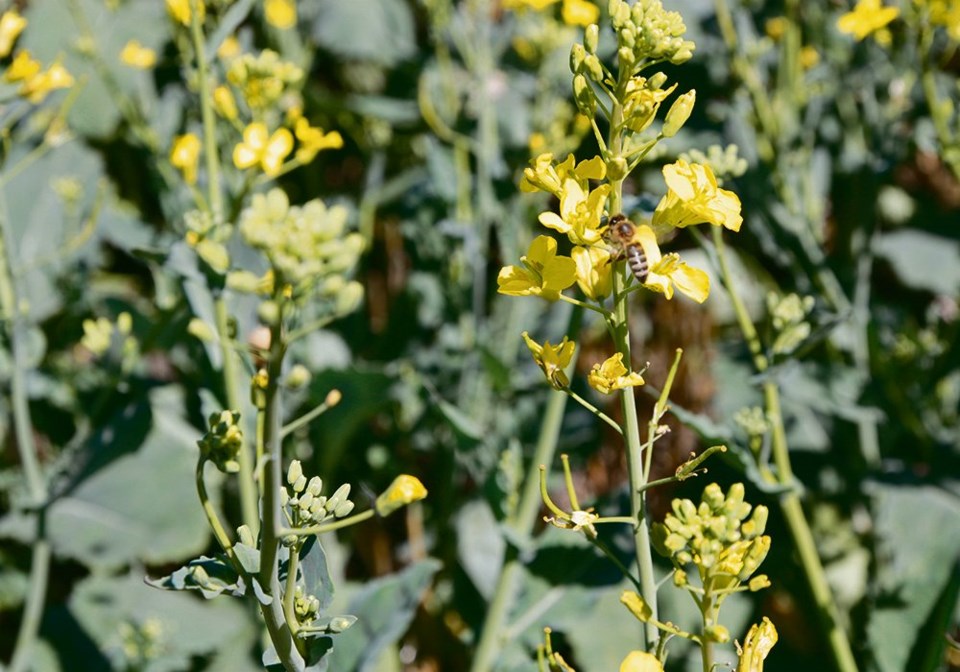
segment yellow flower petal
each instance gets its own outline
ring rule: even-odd
[[[27,24],[27,20],[20,15],[14,8],[5,12],[0,17],[0,58],[4,58],[9,55],[16,40]]]
[[[268,23],[276,28],[283,30],[296,26],[297,16],[296,4],[291,0],[266,0],[264,8],[264,12],[265,18]]]
[[[375,506],[377,514],[383,517],[402,507],[423,499],[427,496],[428,492],[419,479],[413,476],[404,474],[396,477],[389,487],[377,498]]]
[[[652,654],[642,651],[637,650],[631,652],[625,657],[620,666],[619,672],[663,672],[663,668],[659,660]]]
[[[149,69],[155,65],[157,58],[156,52],[152,49],[147,48],[142,45],[136,40],[129,40],[120,52],[120,60],[127,65],[139,69]]]

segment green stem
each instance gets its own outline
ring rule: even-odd
[[[701,649],[702,668],[703,672],[711,672],[713,665],[713,640],[707,634],[707,628],[715,623],[717,615],[713,603],[713,597],[709,592],[705,592],[704,597],[700,606],[701,610],[703,631],[699,641]]]
[[[282,327],[282,308],[285,299],[279,294],[273,298],[281,308],[277,321],[271,328],[271,337],[268,364],[268,383],[265,392],[266,401],[263,427],[264,443],[268,451],[265,462],[263,483],[264,493],[263,519],[259,581],[264,593],[272,598],[268,604],[260,603],[261,612],[278,657],[287,671],[303,670],[305,662],[297,649],[283,611],[282,592],[278,575],[279,550],[282,510],[280,499],[282,462],[280,415],[281,411],[281,392],[280,379],[285,351]]]
[[[18,453],[25,478],[30,506],[36,513],[28,593],[8,672],[20,672],[27,669],[33,661],[33,651],[42,616],[49,576],[51,548],[45,536],[45,507],[48,490],[36,452],[32,422],[29,410],[25,376],[22,365],[26,358],[23,341],[24,331],[14,279],[11,272],[11,255],[7,206],[5,192],[0,188],[0,317],[7,328],[7,335],[10,343],[11,371],[10,389],[12,413]]]
[[[615,421],[592,404],[573,391],[569,387],[562,390],[587,410],[607,424],[621,435],[623,435],[623,429]]]
[[[196,8],[196,0],[191,0],[191,35],[197,63],[198,90],[203,128],[204,154],[207,172],[208,200],[214,224],[219,225],[223,223],[224,210],[215,120],[203,31]],[[239,375],[236,354],[230,346],[229,314],[224,295],[221,290],[214,297],[216,324],[223,363],[223,376],[227,404],[230,409],[242,410]],[[244,522],[255,538],[259,531],[258,494],[254,476],[255,465],[250,441],[243,439],[238,456],[240,468],[237,476],[240,494],[241,511]]]
[[[205,485],[204,470],[207,460],[202,458],[198,460],[195,475],[195,481],[199,498],[206,517],[217,541],[239,573],[243,575],[244,571],[237,561],[231,540],[222,524],[210,499]]]
[[[933,31],[929,25],[921,29],[919,44],[922,66],[921,83],[923,91],[938,140],[941,146],[941,156],[948,164],[955,177],[960,180],[960,159],[956,158],[959,153],[947,151],[956,148],[957,140],[951,131],[949,124],[949,116],[954,108],[954,105],[944,105],[938,95],[936,80],[936,73],[933,67]]]
[[[840,622],[839,611],[836,605],[817,551],[813,535],[803,511],[799,495],[792,487],[794,479],[789,453],[778,387],[774,379],[768,378],[763,386],[767,417],[772,427],[772,455],[777,468],[776,481],[788,489],[779,502],[817,607],[818,618],[827,637],[836,666],[842,672],[857,672],[857,666],[846,634]],[[759,337],[729,272],[725,247],[719,228],[714,228],[714,241],[723,281],[735,311],[739,325],[754,357],[755,367],[759,373],[766,373],[769,362],[763,353]]]
[[[375,509],[370,509],[365,511],[336,521],[331,523],[323,523],[309,527],[294,529],[286,529],[280,530],[280,536],[292,535],[303,536],[317,535],[354,525],[374,517],[375,513]]]
[[[514,514],[505,522],[520,539],[529,538],[535,527],[541,503],[539,488],[539,466],[552,463],[558,441],[568,395],[552,391],[543,416],[537,444],[527,472],[518,506]],[[507,620],[517,594],[522,571],[521,549],[508,540],[502,568],[484,622],[474,658],[471,667],[471,672],[486,672],[491,669],[502,647]],[[582,311],[576,308],[570,313],[567,336],[575,338],[581,323]],[[573,357],[567,371],[568,376],[572,374],[577,357]]]

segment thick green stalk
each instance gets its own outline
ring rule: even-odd
[[[659,637],[656,625],[650,621],[658,619],[657,593],[646,512],[646,501],[643,452],[633,386],[621,390],[621,403],[624,419],[623,432],[626,443],[626,453],[631,505],[630,515],[636,518],[634,533],[635,552],[642,590],[642,596],[651,609],[652,618],[644,624],[644,647],[648,652]],[[614,307],[611,323],[617,352],[621,354],[625,366],[632,369],[628,307],[629,293],[624,291],[624,277],[618,266],[614,273],[613,289]],[[623,150],[623,108],[620,102],[623,98],[628,77],[621,70],[618,94],[612,101],[609,138],[607,145],[612,158],[621,157]],[[622,211],[622,193],[624,176],[610,181],[611,187],[609,210],[611,216]]]
[[[817,607],[817,615],[826,634],[836,666],[842,672],[857,672],[857,666],[845,631],[840,622],[839,613],[818,554],[813,534],[805,517],[799,495],[793,487],[793,476],[779,396],[779,389],[775,381],[770,378],[763,386],[767,417],[772,427],[772,455],[777,468],[776,481],[788,489],[779,502]],[[722,232],[718,226],[712,229],[722,277],[742,332],[754,357],[754,366],[760,374],[766,372],[769,362],[763,352],[759,337],[729,272]]]
[[[264,429],[264,442],[268,450],[263,477],[264,498],[260,572],[258,577],[262,590],[272,598],[269,604],[260,603],[261,612],[276,652],[285,669],[289,672],[302,670],[305,663],[296,647],[283,610],[282,593],[278,572],[280,533],[282,529],[282,515],[280,497],[282,465],[281,434],[281,405],[280,380],[285,349],[282,330],[282,316],[279,316],[276,324],[272,327],[268,366],[268,383],[265,392],[266,399]],[[283,306],[283,296],[276,296],[277,304]]]
[[[562,392],[556,391],[551,393],[541,424],[538,440],[532,460],[529,464],[518,506],[514,514],[507,520],[507,524],[517,538],[529,538],[535,527],[541,503],[539,484],[539,466],[553,462],[568,396]],[[522,550],[508,540],[504,556],[503,566],[489,606],[471,667],[471,672],[486,672],[491,669],[503,644],[504,631],[517,594],[523,565],[520,555]],[[572,308],[567,330],[568,336],[578,334],[582,313],[579,308]],[[575,357],[568,368],[568,376],[572,373]]]
[[[33,649],[42,616],[49,575],[51,548],[45,537],[45,508],[48,491],[36,453],[31,416],[29,411],[25,378],[22,363],[26,357],[23,346],[23,325],[19,311],[19,303],[11,268],[9,229],[5,193],[0,188],[0,317],[7,328],[11,354],[11,405],[18,452],[25,479],[31,505],[36,513],[28,591],[21,621],[8,672],[20,672],[28,668],[32,658]]]
[[[196,58],[199,83],[198,90],[203,127],[204,155],[206,161],[208,196],[212,217],[215,225],[223,224],[224,210],[220,173],[219,152],[216,135],[216,127],[203,32],[196,8],[196,0],[191,1],[191,35]],[[229,323],[229,315],[222,289],[214,296],[217,335],[221,350],[224,384],[228,408],[234,410],[242,410],[237,354],[233,351]],[[243,521],[255,537],[259,532],[258,494],[254,478],[254,463],[250,441],[243,439],[238,456],[240,468],[237,476],[239,487]]]

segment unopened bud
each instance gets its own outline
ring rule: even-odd
[[[404,474],[396,477],[389,487],[379,495],[376,501],[375,508],[378,515],[382,517],[389,515],[396,510],[413,502],[424,499],[427,495],[427,490],[416,477]]]
[[[333,513],[336,518],[341,518],[346,516],[353,510],[354,506],[354,502],[349,500],[341,501],[333,512]]]
[[[187,332],[191,335],[199,340],[206,342],[212,342],[216,340],[216,334],[213,328],[201,319],[195,317],[190,320],[187,327]]]
[[[290,389],[299,389],[310,383],[312,375],[308,369],[301,364],[295,364],[291,369],[286,378],[285,385]]]
[[[662,131],[664,137],[672,137],[680,130],[689,118],[692,112],[695,102],[696,95],[695,90],[691,90],[676,99],[669,110],[666,116]]]
[[[239,542],[247,546],[254,547],[256,546],[256,541],[250,529],[247,525],[242,525],[236,529]]]
[[[313,476],[309,481],[307,485],[306,492],[312,496],[315,497],[319,496],[322,489],[322,479],[318,476]]]
[[[576,73],[580,72],[587,54],[583,44],[574,43],[571,49],[569,63],[571,72]]]
[[[626,47],[622,47],[618,49],[618,59],[621,70],[628,70],[632,69],[635,63],[635,55],[633,49]]]
[[[287,477],[287,483],[292,485],[298,481],[301,477],[303,475],[302,466],[299,460],[292,460],[288,468]]]
[[[589,117],[594,116],[596,108],[596,99],[593,91],[586,79],[581,73],[574,76],[573,83],[574,96],[576,104],[580,112]]]
[[[258,276],[249,271],[241,270],[229,272],[226,277],[226,283],[227,287],[235,291],[251,294],[259,293],[261,280]]]
[[[339,404],[342,399],[342,394],[339,389],[334,389],[327,393],[325,400],[325,404],[329,407],[333,407]]]
[[[276,325],[280,317],[280,311],[276,301],[268,300],[260,303],[257,310],[258,317],[263,324],[272,325]]]
[[[338,295],[336,299],[336,311],[338,315],[345,315],[354,311],[361,303],[364,294],[362,285],[358,282],[350,281]]]
[[[628,164],[625,158],[621,156],[617,156],[610,159],[606,164],[606,171],[608,179],[612,181],[617,181],[622,179],[629,173]]]
[[[595,54],[598,48],[599,34],[599,26],[596,24],[591,24],[586,27],[584,35],[584,48],[588,53]]]
[[[703,634],[707,641],[722,643],[730,642],[730,635],[728,629],[721,625],[716,624],[705,626]]]

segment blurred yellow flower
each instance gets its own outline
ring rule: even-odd
[[[603,362],[594,365],[588,376],[589,385],[603,394],[608,395],[614,391],[628,387],[643,385],[644,381],[639,373],[629,371],[623,363],[623,354],[618,352]]]
[[[17,38],[27,25],[27,20],[20,15],[14,8],[5,12],[0,17],[0,58],[4,58],[9,55]]]
[[[709,294],[709,278],[704,271],[690,266],[681,261],[677,253],[662,254],[652,228],[646,224],[635,227],[634,243],[640,246],[647,260],[649,269],[644,286],[654,291],[660,292],[668,299],[673,298],[674,286],[683,294],[701,304]]]
[[[809,45],[802,47],[800,52],[799,59],[802,68],[806,69],[810,69],[816,66],[820,61],[820,53],[813,47]]]
[[[587,0],[563,0],[563,4],[561,14],[564,22],[569,25],[577,25],[585,27],[593,23],[596,23],[599,18],[600,12],[599,8],[594,3]]]
[[[571,242],[576,245],[595,245],[601,241],[601,221],[609,192],[611,188],[609,184],[602,185],[591,191],[586,191],[579,181],[573,178],[568,178],[563,181],[560,197],[560,214],[550,211],[539,214],[539,222],[545,226],[567,235]]]
[[[663,667],[657,657],[652,654],[642,651],[636,650],[630,652],[625,658],[620,665],[619,672],[663,672]]]
[[[763,672],[763,662],[778,640],[778,634],[772,622],[767,617],[763,617],[762,622],[752,626],[747,635],[742,650],[738,643],[739,663],[735,672]]]
[[[265,0],[264,11],[265,18],[268,23],[274,27],[282,30],[291,28],[296,25],[297,17],[297,13],[296,6],[293,0]]]
[[[853,35],[857,41],[862,40],[871,34],[884,28],[899,15],[899,7],[883,7],[881,0],[858,0],[853,10],[842,15],[837,22],[837,27],[840,32]]]
[[[609,250],[602,246],[583,247],[577,246],[572,251],[571,256],[576,265],[576,272],[577,284],[586,296],[594,300],[602,300],[612,292],[612,274],[613,264],[609,262],[611,256]]]
[[[74,84],[75,80],[66,68],[62,65],[58,58],[46,71],[36,72],[34,68],[36,61],[25,65],[26,69],[35,73],[22,78],[22,83],[18,93],[33,104],[38,104],[44,100],[48,94],[54,90],[68,88]],[[8,74],[14,69],[12,64]]]
[[[924,4],[928,6],[930,14],[930,21],[935,25],[943,26],[946,30],[949,37],[954,41],[960,41],[960,0],[917,0],[919,4]]]
[[[16,56],[10,65],[4,73],[3,77],[6,81],[11,82],[24,81],[36,76],[40,71],[42,66],[39,62],[33,59],[29,51],[22,49]]]
[[[156,52],[152,49],[143,46],[136,40],[129,40],[120,52],[120,60],[124,63],[132,67],[139,69],[149,69],[155,65],[157,58]]]
[[[402,507],[425,498],[428,493],[421,481],[413,476],[404,474],[396,477],[389,487],[382,493],[378,497],[375,504],[376,513],[383,518]]]
[[[765,23],[765,31],[768,36],[774,40],[779,40],[784,35],[788,23],[786,17],[780,16],[767,19]]]
[[[191,21],[191,7],[197,7],[198,17],[201,22],[205,19],[205,9],[204,0],[166,0],[166,5],[169,15],[184,26],[189,26]]]
[[[322,129],[317,127],[311,127],[308,121],[301,116],[295,123],[295,135],[300,144],[296,153],[296,159],[302,163],[308,163],[313,160],[318,152],[327,149],[338,149],[343,147],[343,139],[339,132],[335,131],[324,133]]]
[[[529,337],[528,332],[524,331],[522,336],[535,361],[543,372],[551,386],[558,390],[568,387],[570,382],[564,370],[569,364],[575,351],[576,345],[565,336],[559,344],[553,345],[548,341],[541,345]]]
[[[504,266],[499,272],[497,280],[499,293],[516,296],[540,296],[547,300],[558,300],[560,292],[573,284],[576,279],[576,267],[572,258],[556,255],[557,241],[548,236],[538,236],[531,244],[526,255],[521,257],[521,265]]]
[[[258,164],[266,175],[274,176],[279,173],[284,160],[290,153],[293,147],[293,135],[285,128],[280,128],[271,135],[265,125],[259,122],[255,122],[248,125],[243,132],[243,141],[235,146],[233,154],[234,165],[241,170],[246,169]]]
[[[170,161],[173,166],[182,171],[185,181],[191,185],[196,183],[201,144],[200,140],[195,134],[187,133],[176,138],[170,153]]]
[[[663,168],[664,177],[668,187],[668,192],[660,201],[653,216],[653,227],[667,226],[680,228],[701,223],[708,223],[727,228],[734,231],[739,231],[742,221],[740,200],[736,194],[719,187],[710,166],[695,163],[690,165],[682,159]]]
[[[518,10],[532,9],[536,11],[540,11],[559,1],[560,0],[502,0],[502,5],[503,9],[512,10]]]
[[[217,50],[217,56],[224,60],[228,60],[239,55],[241,50],[239,42],[236,37],[231,35],[225,38]]]
[[[216,87],[213,92],[213,103],[215,111],[222,117],[230,121],[236,120],[238,116],[238,111],[235,99],[231,91],[227,86],[222,85]]]

